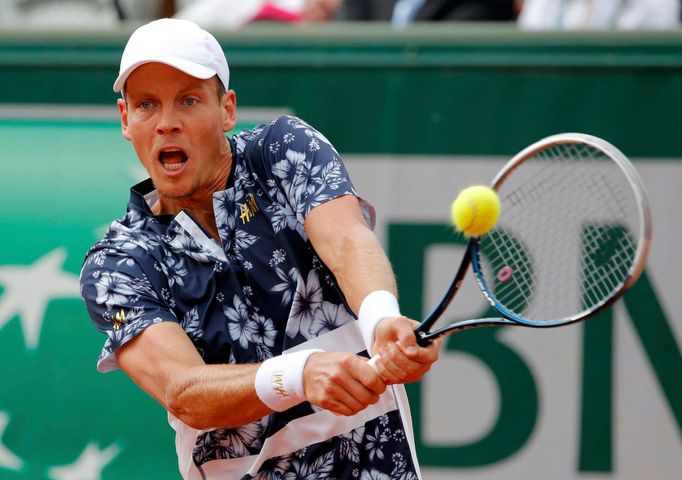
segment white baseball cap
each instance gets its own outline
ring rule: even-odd
[[[217,75],[227,90],[229,86],[229,69],[225,55],[217,40],[209,33],[201,28],[195,23],[185,20],[165,18],[153,21],[136,29],[129,39],[122,55],[119,74],[113,86],[114,93],[122,91],[128,76],[138,67],[144,64],[155,62],[166,64],[196,78],[207,79]]]

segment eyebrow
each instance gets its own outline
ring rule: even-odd
[[[176,96],[181,96],[186,95],[190,93],[203,93],[204,89],[200,79],[197,79],[197,82],[193,82],[189,85],[181,88],[177,93]],[[147,90],[142,90],[133,94],[128,90],[126,90],[126,94],[128,98],[136,99],[149,98],[155,98],[159,95]]]

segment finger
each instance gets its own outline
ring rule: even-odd
[[[408,350],[411,347],[406,347],[400,344],[399,346],[405,357],[406,357],[415,362],[422,364],[430,364],[437,360],[442,342],[442,339],[438,339],[423,347],[417,345]]]
[[[402,383],[400,374],[396,372],[395,368],[393,364],[387,360],[382,360],[381,354],[376,356],[377,360],[378,359],[375,365],[375,368],[382,380],[387,384],[397,384]]]
[[[421,349],[420,353],[418,357],[423,363],[432,363],[438,360],[440,351],[444,338],[444,336],[433,341],[425,348]]]
[[[380,355],[378,355],[366,362],[362,359],[358,367],[356,374],[359,381],[364,387],[368,389],[376,395],[380,395],[385,391],[387,386],[380,375],[378,374],[377,363],[380,359]],[[372,368],[365,368],[368,366]]]
[[[344,415],[354,414],[363,409],[367,405],[357,398],[356,399],[357,391],[362,389],[342,377],[335,377],[333,376],[320,383],[317,387],[318,393],[311,400],[316,404],[325,409]],[[352,393],[354,389],[356,393]]]
[[[333,414],[337,416],[351,416],[357,413],[346,405],[342,403],[334,401],[330,401],[324,408],[329,411]]]
[[[351,355],[342,359],[340,363],[341,368],[330,377],[333,383],[333,393],[347,405],[351,408],[359,410],[370,404],[378,402],[378,395],[384,391],[386,386],[377,373],[374,368],[370,367],[365,359],[359,356]],[[360,405],[359,409],[355,403],[350,401],[346,396],[346,394],[350,395]]]
[[[386,386],[377,373],[374,368],[369,367],[363,359],[360,369],[353,372],[353,376],[344,377],[338,385],[357,402],[362,405],[360,409],[377,402],[381,393],[385,390]]]
[[[389,372],[394,382],[397,378],[398,383],[403,383],[417,371],[423,370],[423,365],[406,357],[400,347],[395,344],[389,344],[384,351],[382,366]]]
[[[419,352],[419,347],[415,333],[413,327],[412,322],[406,322],[403,327],[398,333],[398,338],[397,342],[400,346],[406,356],[413,358],[417,356]]]
[[[330,401],[340,406],[339,411],[344,415],[352,415],[364,409],[367,405],[367,403],[360,400],[350,391],[342,387],[335,390]]]
[[[388,359],[396,365],[396,367],[406,371],[411,371],[421,366],[423,362],[418,359],[421,355],[419,347],[414,347],[418,350],[415,356],[410,356],[405,352],[405,348],[401,345],[395,343],[387,345],[386,350]]]

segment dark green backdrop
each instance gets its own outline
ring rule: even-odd
[[[680,156],[682,145],[677,125],[682,115],[682,38],[681,32],[521,33],[506,25],[481,26],[436,24],[396,33],[384,26],[327,25],[319,28],[255,27],[240,32],[217,34],[225,48],[232,71],[232,85],[242,106],[287,106],[326,133],[343,152],[386,153],[509,154],[545,135],[562,131],[582,130],[606,138],[633,156]],[[0,32],[0,103],[30,102],[111,104],[115,97],[110,88],[129,29],[117,32],[75,34],[62,32]]]

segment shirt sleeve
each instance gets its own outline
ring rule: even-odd
[[[120,369],[115,352],[151,325],[166,321],[178,322],[176,315],[156,291],[141,266],[125,252],[112,248],[93,249],[88,255],[80,274],[81,293],[94,326],[107,337],[97,363],[97,371],[104,372]]]
[[[349,174],[336,149],[324,135],[300,119],[292,116],[281,116],[272,123],[270,128],[266,128],[258,142],[264,161],[279,192],[296,216],[297,221],[302,225],[312,209],[325,202],[344,195],[353,195],[360,199],[363,214],[368,224],[373,228],[375,216],[373,207],[358,195],[351,181]]]

